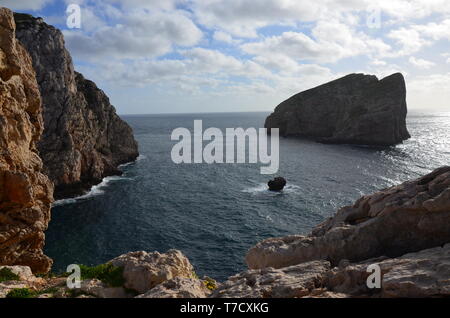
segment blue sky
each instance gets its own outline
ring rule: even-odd
[[[293,94],[347,74],[356,72],[376,75],[380,78],[396,72],[403,72],[407,82],[409,108],[431,111],[450,111],[450,6],[447,0],[319,0],[313,1],[293,0],[46,0],[0,0],[2,5],[18,11],[44,17],[45,21],[62,29],[77,70],[97,83],[110,97],[120,114],[250,111],[271,111],[279,103]],[[67,25],[66,9],[72,3],[81,7],[81,29],[70,29]]]

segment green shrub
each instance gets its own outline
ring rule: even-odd
[[[102,264],[97,266],[91,267],[84,265],[80,265],[81,275],[81,280],[90,279],[98,279],[108,285],[112,287],[122,287],[125,282],[123,276],[123,267],[116,267],[109,263],[106,264]]]
[[[6,298],[32,298],[37,296],[37,293],[33,291],[28,288],[18,288],[11,290],[6,296]]]
[[[208,289],[212,291],[216,289],[217,289],[217,282],[214,280],[208,277],[207,276],[203,282]]]
[[[0,269],[0,284],[1,282],[10,281],[15,281],[20,280],[20,277],[14,273],[8,268],[4,267],[5,268]]]

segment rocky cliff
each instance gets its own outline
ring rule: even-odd
[[[119,174],[118,165],[135,160],[138,155],[138,148],[131,129],[124,121],[120,119],[105,93],[94,84],[75,71],[70,54],[66,49],[62,33],[57,29],[45,23],[42,19],[23,14],[14,14],[17,27],[16,36],[31,55],[43,102],[44,132],[38,146],[44,164],[45,172],[55,184],[55,198],[78,196],[93,185],[99,183],[103,177]]]
[[[405,80],[402,75],[397,73],[378,81],[376,76],[357,74],[352,74],[312,89],[297,94],[277,106],[275,110],[266,120],[265,128],[279,128],[281,136],[296,136],[310,138],[321,142],[385,146],[398,144],[410,137],[406,127],[406,117],[407,113]]]
[[[12,12],[4,8],[0,8],[0,265],[29,265],[34,272],[46,272],[50,269],[52,261],[43,254],[44,236],[50,217],[50,206],[52,202],[53,185],[42,172],[42,162],[39,157],[36,145],[41,136],[43,129],[40,94],[30,56],[15,38],[15,25]]]

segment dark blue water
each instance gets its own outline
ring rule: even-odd
[[[103,184],[93,189],[90,194],[78,200],[61,202],[53,208],[52,219],[47,234],[46,253],[55,260],[54,271],[62,271],[71,263],[99,264],[128,251],[142,250],[163,252],[171,248],[180,249],[189,257],[199,275],[207,275],[221,280],[245,268],[244,257],[248,248],[264,238],[308,232],[315,225],[331,215],[340,207],[351,203],[362,195],[414,178],[442,165],[449,164],[450,138],[450,114],[411,114],[407,120],[412,139],[401,145],[383,150],[343,145],[326,145],[298,139],[280,139],[280,169],[278,174],[287,178],[290,186],[282,193],[269,193],[265,186],[270,176],[260,175],[259,164],[187,164],[177,165],[172,163],[170,154],[174,142],[169,139],[173,129],[179,127],[193,128],[193,119],[202,119],[204,128],[262,127],[267,113],[235,113],[230,114],[126,116],[125,120],[133,127],[142,155],[138,161],[122,168],[125,173],[123,177],[108,178]]]

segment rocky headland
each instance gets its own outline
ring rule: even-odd
[[[0,264],[28,265],[34,272],[47,272],[51,269],[52,261],[42,253],[45,237],[44,232],[47,228],[50,217],[50,208],[53,201],[53,186],[43,171],[42,163],[36,145],[40,138],[44,127],[39,89],[30,56],[25,49],[15,38],[15,25],[11,11],[0,7]]]
[[[117,114],[105,93],[97,87],[95,83],[84,78],[82,74],[75,72],[71,56],[65,47],[64,38],[61,31],[47,24],[40,18],[36,18],[30,15],[15,13],[14,17],[17,26],[16,37],[27,50],[32,59],[43,103],[44,132],[38,143],[38,148],[44,164],[44,170],[55,186],[55,198],[73,197],[81,194],[87,190],[93,185],[100,183],[104,177],[120,174],[119,165],[135,160],[138,156],[138,145],[134,138],[132,130]]]
[[[274,112],[266,119],[265,128],[279,128],[281,136],[292,136],[308,138],[321,142],[378,146],[386,146],[398,144],[410,137],[406,127],[407,106],[406,101],[406,86],[402,74],[397,73],[378,81],[377,76],[360,74],[351,74],[344,77],[300,93],[293,96],[276,107]]]

